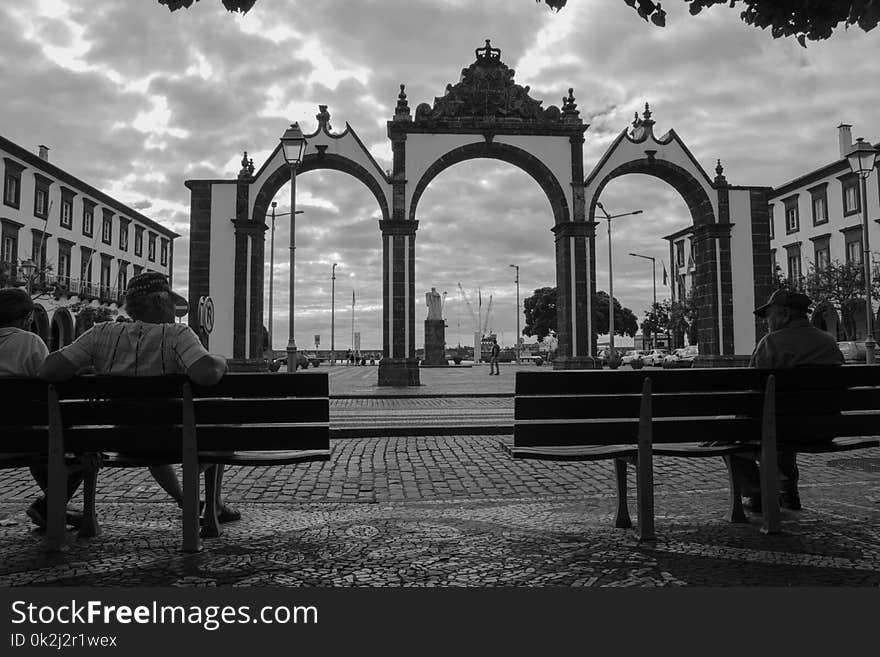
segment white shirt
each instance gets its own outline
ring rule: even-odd
[[[39,369],[49,352],[47,346],[38,335],[15,327],[0,328],[0,376],[13,376],[36,377]]]

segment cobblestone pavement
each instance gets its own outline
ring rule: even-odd
[[[103,470],[99,479],[98,501],[102,535],[83,541],[70,532],[70,550],[51,556],[41,550],[42,534],[30,526],[23,510],[36,491],[25,470],[6,470],[0,482],[0,585],[191,586],[647,586],[819,585],[880,586],[880,450],[801,457],[803,511],[783,511],[783,535],[768,537],[759,532],[759,516],[752,515],[748,525],[731,525],[722,519],[726,504],[726,478],[720,459],[655,459],[657,543],[638,543],[635,531],[613,528],[614,484],[612,463],[561,463],[511,460],[500,444],[510,436],[431,436],[412,438],[359,438],[333,441],[334,453],[330,462],[273,468],[230,468],[224,482],[228,500],[243,512],[243,520],[225,525],[222,538],[206,540],[201,554],[181,554],[179,513],[144,470]]]

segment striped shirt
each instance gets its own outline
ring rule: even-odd
[[[79,369],[92,366],[97,374],[105,375],[144,376],[184,373],[197,361],[208,353],[190,327],[184,324],[171,323],[155,324],[136,321],[131,323],[107,322],[97,324],[59,352]]]

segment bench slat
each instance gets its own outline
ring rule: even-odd
[[[239,398],[268,397],[329,397],[329,378],[327,372],[301,373],[261,373],[237,373],[225,376],[216,386],[204,387],[193,385],[194,398],[216,398],[220,397]]]

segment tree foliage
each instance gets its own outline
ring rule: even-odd
[[[253,6],[257,0],[222,0],[222,3],[227,10],[231,12],[236,12],[247,13]],[[199,0],[158,0],[159,4],[167,6],[171,12],[183,8],[189,8],[192,4]]]
[[[682,0],[688,5],[690,15],[697,15],[704,9],[719,5],[741,9],[740,18],[745,24],[762,29],[770,28],[773,38],[794,36],[803,47],[807,40],[814,41],[828,39],[841,24],[846,28],[857,26],[866,32],[875,28],[880,20],[880,3],[875,0]],[[651,0],[622,0],[634,9],[640,17],[662,27],[666,22],[666,13],[659,2]],[[558,11],[567,4],[567,0],[543,0],[548,6]]]
[[[521,332],[527,336],[536,336],[540,343],[549,335],[555,335],[557,328],[557,287],[544,287],[535,290],[533,294],[524,300],[525,327]],[[619,300],[614,298],[614,311],[615,335],[634,337],[638,329],[638,320],[629,308],[622,307]],[[591,301],[596,334],[607,334],[609,329],[609,319],[608,315],[609,301],[608,293],[598,290]]]
[[[845,262],[834,260],[825,267],[818,270],[812,262],[808,272],[802,279],[801,288],[815,303],[830,302],[839,313],[842,321],[842,327],[847,340],[855,339],[857,332],[855,317],[862,314],[865,302],[864,270],[861,263]],[[875,266],[872,278],[872,299],[880,299],[880,276]]]

